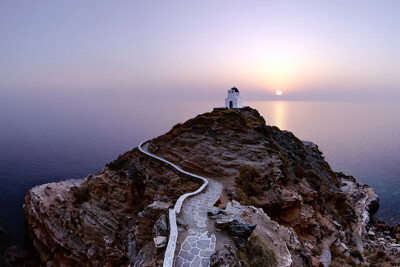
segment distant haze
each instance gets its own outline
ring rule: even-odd
[[[0,6],[0,93],[26,94],[58,92],[117,93],[130,94],[134,96],[185,99],[218,100],[225,96],[226,90],[233,86],[240,88],[244,100],[272,100],[383,101],[400,99],[400,2],[359,0],[348,1],[115,1],[1,1]],[[283,96],[275,96],[275,90],[283,90]]]

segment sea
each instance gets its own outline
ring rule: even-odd
[[[10,245],[24,246],[24,214],[23,210],[24,198],[28,190],[36,185],[68,179],[78,179],[99,171],[107,163],[115,159],[121,154],[136,147],[142,140],[155,137],[168,131],[176,124],[217,107],[223,106],[223,101],[164,101],[157,98],[145,101],[132,95],[105,93],[83,94],[77,92],[62,95],[52,94],[9,95],[0,99],[0,224],[8,231],[7,239],[3,240],[0,252]],[[333,169],[356,177],[358,181],[374,187],[380,198],[380,207],[377,216],[393,226],[400,221],[400,103],[306,102],[284,101],[245,101],[244,104],[257,109],[269,124],[294,133],[298,138],[316,143]]]

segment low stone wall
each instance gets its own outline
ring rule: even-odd
[[[143,153],[151,157],[161,161],[171,166],[181,173],[201,180],[204,182],[199,189],[193,192],[187,193],[183,195],[179,198],[175,204],[174,208],[169,210],[169,217],[170,231],[168,243],[164,257],[163,267],[172,267],[173,265],[177,239],[178,235],[176,215],[180,213],[181,209],[183,203],[188,197],[196,195],[202,192],[206,188],[208,184],[208,180],[204,177],[193,174],[189,172],[185,171],[178,166],[166,160],[147,151],[147,147],[143,148],[144,144],[146,146],[150,140],[147,140],[139,144],[138,149]]]

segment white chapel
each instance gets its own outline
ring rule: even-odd
[[[234,108],[242,108],[242,101],[239,95],[239,90],[235,87],[234,87],[229,90],[228,91],[228,95],[226,99],[225,100],[225,108],[231,109]]]

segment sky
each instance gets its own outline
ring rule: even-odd
[[[390,1],[353,0],[327,1],[172,1],[74,1],[21,1],[0,1],[0,92],[27,94],[34,92],[50,93],[59,92],[77,92],[119,94],[124,93],[136,96],[157,96],[161,98],[215,100],[225,96],[226,90],[233,86],[239,87],[243,98],[251,100],[276,100],[275,90],[283,90],[280,100],[369,101],[400,99],[400,2],[396,0]]]

